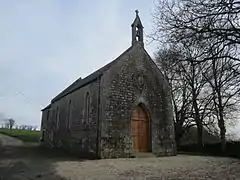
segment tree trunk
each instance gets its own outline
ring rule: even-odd
[[[193,106],[195,113],[195,119],[197,127],[197,143],[200,151],[201,149],[202,151],[203,144],[203,140],[202,133],[203,129],[201,119],[199,114],[199,110],[197,105],[196,98],[193,98]]]
[[[175,133],[175,140],[177,148],[178,150],[180,142],[179,133],[179,127],[178,122],[176,122],[174,123]]]
[[[220,130],[221,146],[222,152],[225,152],[226,148],[226,138],[225,140],[226,129],[224,119],[224,114],[223,116],[224,110],[223,104],[222,102],[221,87],[218,83],[217,78],[217,69],[215,60],[213,60],[212,64],[214,79],[215,87],[215,91],[217,95],[217,97],[218,103],[215,103],[218,109],[218,113],[219,117],[218,120],[218,125]]]
[[[191,92],[192,90],[192,100],[194,112],[194,117],[197,127],[197,141],[198,147],[201,152],[203,144],[202,135],[202,122],[200,117],[198,104],[197,100],[197,96],[196,81],[195,82],[196,74],[196,68],[195,70],[196,63],[195,65],[193,61],[191,61],[191,68],[192,72],[190,85],[192,89]]]
[[[218,125],[220,129],[221,146],[222,153],[223,152],[225,152],[226,148],[226,130],[223,114],[223,110],[221,106],[219,109],[219,120]]]
[[[177,149],[178,150],[180,146],[180,137],[176,134],[175,138]]]
[[[202,125],[203,124],[199,123],[197,125],[197,143],[200,151],[201,149],[202,151],[203,144],[203,140],[202,135],[203,137],[202,132],[203,130]]]

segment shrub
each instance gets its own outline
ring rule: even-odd
[[[205,155],[220,156],[231,157],[240,158],[240,141],[228,141],[226,145],[226,151],[224,152],[222,152],[221,148],[221,144],[220,142],[216,143],[210,143],[204,144],[203,148],[201,149],[198,148],[197,144],[195,144],[181,145],[178,150],[179,151],[191,153],[200,153]]]

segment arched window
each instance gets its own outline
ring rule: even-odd
[[[71,125],[71,100],[70,100],[68,105],[67,118],[67,123],[66,126],[67,124],[67,129],[70,129]]]
[[[47,114],[46,121],[49,121],[49,118],[50,110],[47,110]]]
[[[59,118],[60,112],[59,111],[59,107],[57,107],[56,116],[56,127],[58,130],[59,126]]]
[[[90,109],[90,94],[87,92],[85,100],[85,120],[86,124],[89,123],[89,119]]]

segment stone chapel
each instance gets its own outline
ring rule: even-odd
[[[139,17],[138,11],[136,9],[136,16],[131,26],[132,32],[132,45],[117,58],[108,64],[84,78],[79,78],[55,97],[47,107],[42,110],[42,118],[41,129],[42,133],[41,144],[51,147],[60,147],[84,157],[88,156],[104,158],[131,157],[141,153],[150,153],[156,156],[176,155],[176,151],[174,133],[174,126],[170,90],[168,83],[159,69],[144,48],[143,26]]]

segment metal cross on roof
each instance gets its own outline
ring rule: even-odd
[[[138,15],[139,12],[136,8],[135,13],[136,11],[136,15]]]

